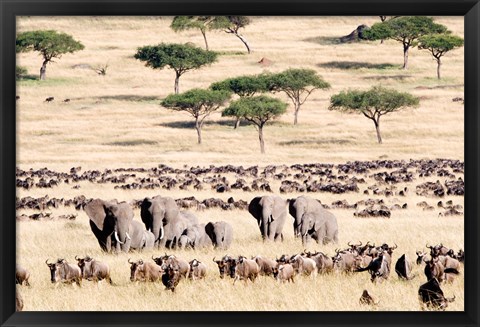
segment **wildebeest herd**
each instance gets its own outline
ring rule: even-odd
[[[308,195],[301,195],[294,198],[282,198],[288,192],[326,192],[337,194],[352,192],[388,197],[393,195],[400,198],[409,192],[408,187],[396,187],[396,183],[410,183],[416,179],[412,170],[420,177],[434,176],[446,178],[445,182],[424,182],[415,187],[417,195],[441,198],[436,207],[447,210],[441,215],[461,215],[463,207],[453,204],[452,200],[443,200],[445,195],[463,195],[463,180],[453,173],[463,174],[463,163],[456,161],[440,160],[356,162],[339,165],[321,165],[267,166],[263,171],[256,166],[245,169],[233,166],[175,169],[162,165],[152,169],[124,169],[80,172],[82,167],[72,168],[69,173],[58,173],[45,169],[24,171],[17,169],[17,187],[24,189],[54,187],[64,183],[78,189],[81,182],[121,184],[123,190],[138,182],[138,189],[199,189],[209,182],[213,191],[221,193],[236,189],[247,192],[254,189],[267,195],[250,197],[249,201],[230,199],[226,201],[213,198],[200,201],[194,197],[179,199],[158,195],[127,201],[96,199],[79,196],[70,200],[46,197],[36,199],[31,197],[17,198],[17,210],[28,209],[40,210],[42,215],[49,215],[42,210],[72,205],[78,210],[83,210],[89,219],[89,225],[101,249],[107,253],[138,251],[148,249],[172,251],[179,249],[216,249],[228,251],[235,237],[235,230],[228,221],[210,221],[202,224],[190,209],[202,210],[217,207],[226,210],[246,210],[255,219],[263,241],[283,242],[285,224],[293,218],[293,235],[296,242],[306,245],[313,240],[319,244],[339,244],[339,233],[337,219],[330,209],[355,209],[353,217],[390,217],[392,210],[407,208],[407,203],[387,208],[383,199],[369,199],[350,204],[345,200],[339,200],[327,205]],[[396,245],[347,242],[348,247],[330,253],[305,251],[291,255],[281,254],[274,258],[252,253],[235,256],[226,253],[222,258],[212,258],[218,268],[220,278],[231,277],[234,284],[240,280],[254,282],[258,276],[267,276],[281,282],[295,282],[305,276],[319,278],[326,274],[351,274],[368,271],[371,282],[380,283],[389,278],[392,267],[392,253],[398,250]],[[426,245],[430,252],[417,251],[416,265],[423,265],[426,282],[418,288],[419,301],[429,309],[445,309],[454,298],[445,297],[440,287],[442,283],[453,283],[464,263],[464,252],[448,248],[440,244],[434,246]],[[129,260],[125,263],[130,265],[130,281],[135,282],[162,282],[166,289],[173,292],[182,280],[203,280],[207,274],[212,274],[206,263],[194,258],[186,260],[173,253],[164,256]],[[52,283],[65,282],[81,285],[83,281],[105,281],[113,286],[118,276],[111,276],[109,265],[89,256],[77,257],[75,265],[62,258],[52,262],[46,257]],[[407,282],[421,278],[412,273],[413,261],[403,252],[393,267],[399,278]],[[29,272],[18,266],[16,280],[18,284],[29,284]],[[365,290],[358,301],[363,304],[378,304],[379,299]],[[232,185],[222,173],[253,178],[251,186],[239,177]],[[272,178],[280,183],[279,196],[274,193],[266,178]],[[362,178],[348,173],[360,174],[376,183],[361,190]],[[423,201],[416,205],[426,211],[434,207]],[[133,219],[135,208],[140,209],[141,222]],[[379,169],[388,169],[393,171],[374,171]],[[287,186],[297,185],[290,191]]]

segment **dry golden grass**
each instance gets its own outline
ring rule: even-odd
[[[464,136],[463,104],[451,100],[464,95],[463,47],[445,55],[441,82],[436,79],[436,67],[429,54],[415,49],[410,52],[410,70],[399,70],[403,60],[401,46],[398,42],[338,44],[333,39],[349,33],[362,23],[369,25],[379,21],[378,17],[256,17],[243,33],[254,51],[248,56],[240,40],[223,32],[207,33],[210,49],[225,52],[214,65],[186,74],[180,80],[180,91],[196,87],[205,87],[218,80],[243,74],[258,74],[265,70],[276,72],[292,67],[313,68],[333,86],[330,90],[314,92],[299,112],[299,126],[293,126],[293,108],[278,121],[265,128],[266,155],[260,156],[256,130],[250,125],[233,130],[231,121],[214,114],[204,128],[202,145],[196,144],[196,135],[189,116],[164,109],[159,104],[161,99],[172,92],[174,75],[170,69],[159,71],[147,68],[133,57],[137,47],[165,42],[192,42],[203,48],[202,34],[192,31],[175,34],[169,27],[171,17],[20,17],[17,30],[53,29],[70,34],[85,45],[85,50],[64,56],[55,63],[47,66],[47,81],[25,80],[17,83],[17,166],[22,169],[47,167],[57,171],[68,171],[71,167],[82,166],[83,170],[125,167],[154,167],[161,163],[175,167],[229,164],[249,166],[254,165],[309,163],[338,163],[355,160],[443,158],[464,160]],[[130,284],[128,258],[149,258],[158,251],[113,256],[101,253],[88,225],[88,219],[84,212],[79,212],[76,221],[18,222],[18,262],[32,272],[31,287],[21,287],[26,310],[388,310],[419,310],[417,291],[424,278],[421,268],[416,266],[417,278],[407,283],[398,280],[394,272],[386,283],[373,286],[367,274],[320,276],[315,280],[298,277],[295,284],[279,285],[273,279],[261,278],[253,285],[232,285],[231,279],[219,280],[212,256],[221,257],[225,252],[209,250],[177,252],[187,259],[196,258],[207,263],[209,269],[207,281],[181,283],[176,294],[164,292],[162,284]],[[392,219],[355,219],[352,210],[334,210],[339,222],[341,247],[349,241],[366,240],[399,244],[393,260],[405,253],[413,259],[416,251],[426,243],[443,243],[456,249],[463,248],[463,217],[438,217],[438,211],[425,212],[414,205],[421,201],[436,202],[416,195],[412,192],[401,201],[409,203],[409,209],[392,212]],[[377,144],[373,123],[362,117],[332,112],[327,109],[330,95],[347,88],[368,88],[376,83],[418,95],[421,99],[420,107],[382,117],[381,127],[384,144]],[[285,243],[279,244],[262,244],[255,221],[247,212],[208,210],[197,213],[201,221],[228,220],[234,225],[235,241],[228,253],[271,256],[302,251],[301,242],[293,239],[291,222],[287,223]],[[213,197],[249,200],[258,194],[239,192],[217,194],[212,191],[114,190],[112,184],[92,184],[82,181],[80,190],[64,185],[51,189],[17,190],[17,196],[43,196],[71,198],[82,194],[89,198],[129,200],[159,194],[176,198],[194,195],[198,199]],[[84,282],[82,288],[61,285],[55,288],[50,282],[45,259],[63,257],[72,262],[75,256],[87,253],[109,263],[116,286]],[[457,295],[447,310],[463,310],[463,275],[454,284],[442,286],[447,296]],[[42,59],[35,53],[19,54],[17,64],[27,67],[30,74],[37,75]],[[463,36],[463,17],[438,17],[437,21],[444,24],[457,35]],[[343,198],[352,203],[366,198],[362,193],[338,195],[316,194],[326,204]],[[364,288],[381,300],[375,308],[360,306],[357,302]],[[79,63],[96,67],[108,64],[107,76],[99,76],[93,70],[71,68]],[[335,247],[310,244],[309,248],[333,254]],[[257,62],[263,57],[273,60],[272,66],[262,67]],[[54,215],[73,213],[71,208],[54,210]],[[463,197],[452,197],[455,203],[463,204]],[[49,95],[56,98],[52,103],[43,102]],[[114,293],[115,301],[103,301]],[[361,68],[348,69],[353,64]]]

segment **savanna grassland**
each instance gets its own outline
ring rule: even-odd
[[[374,17],[252,17],[252,23],[241,31],[254,51],[249,55],[238,38],[223,32],[207,32],[210,49],[222,53],[215,64],[184,74],[180,80],[180,92],[195,88],[205,88],[214,82],[241,75],[283,71],[288,68],[312,68],[331,84],[330,90],[315,90],[300,110],[298,126],[293,126],[293,106],[284,94],[273,95],[289,103],[288,113],[265,127],[266,155],[260,155],[257,131],[245,122],[235,131],[231,119],[221,117],[220,111],[211,115],[203,130],[203,143],[198,146],[192,118],[188,115],[160,107],[161,100],[174,91],[174,71],[149,69],[133,57],[138,47],[166,42],[191,42],[203,48],[203,38],[198,31],[175,33],[169,27],[172,17],[18,17],[17,31],[52,29],[70,34],[85,45],[84,50],[66,56],[47,66],[47,81],[37,80],[42,58],[36,53],[20,53],[16,63],[27,68],[29,75],[17,83],[17,167],[22,170],[47,168],[53,171],[68,173],[72,167],[82,167],[80,172],[121,168],[153,168],[163,164],[177,169],[229,165],[248,167],[258,165],[261,171],[267,166],[317,163],[337,165],[351,161],[446,159],[464,161],[464,105],[451,100],[464,94],[464,48],[449,52],[443,59],[442,80],[436,78],[436,64],[428,52],[410,49],[409,70],[402,70],[403,56],[401,43],[389,40],[383,42],[339,43],[338,38],[348,34],[361,24],[371,25],[381,19]],[[90,229],[87,215],[81,210],[62,206],[47,209],[55,217],[65,214],[78,215],[74,220],[56,219],[17,221],[17,261],[31,272],[31,287],[20,286],[26,310],[135,310],[157,311],[174,310],[391,310],[410,311],[419,310],[418,287],[426,281],[422,266],[414,265],[415,279],[406,282],[398,279],[393,269],[388,281],[372,285],[367,273],[320,275],[315,279],[298,276],[294,284],[279,284],[272,278],[260,277],[254,284],[232,283],[231,279],[220,279],[212,258],[226,254],[251,256],[259,254],[272,257],[303,251],[301,242],[293,237],[292,218],[288,218],[284,231],[284,243],[263,243],[255,219],[245,210],[191,209],[202,222],[225,220],[233,224],[234,242],[228,251],[208,249],[167,251],[189,260],[195,257],[209,266],[205,281],[182,281],[174,294],[165,291],[162,284],[130,283],[128,259],[149,259],[166,251],[159,250],[113,255],[102,253]],[[416,250],[425,250],[425,244],[443,244],[456,250],[464,247],[464,216],[439,216],[444,210],[435,205],[441,200],[463,205],[463,196],[446,195],[442,198],[416,194],[416,186],[428,181],[444,183],[447,177],[435,175],[421,177],[413,168],[414,181],[395,184],[398,190],[409,187],[404,197],[367,194],[362,192],[379,182],[371,175],[396,168],[360,173],[355,176],[366,179],[357,192],[338,194],[324,192],[307,194],[329,205],[338,199],[353,203],[369,199],[384,199],[386,206],[408,203],[407,209],[393,210],[390,218],[356,218],[354,209],[331,209],[338,219],[340,245],[311,243],[305,248],[333,255],[336,248],[343,248],[351,241],[397,244],[393,263],[405,252],[413,261]],[[248,201],[266,192],[234,190],[220,194],[211,189],[114,189],[115,184],[81,181],[74,184],[61,183],[51,188],[17,188],[17,198],[46,196],[69,199],[79,196],[130,201],[160,194],[177,199],[192,196],[199,200],[213,197]],[[367,89],[374,85],[381,85],[419,96],[419,107],[383,116],[381,123],[383,144],[378,144],[373,123],[360,115],[350,115],[328,110],[330,96],[348,88]],[[75,255],[87,254],[110,264],[115,286],[84,281],[82,287],[51,284],[46,259],[64,258],[73,263]],[[446,310],[457,311],[464,309],[464,279],[462,274],[451,284],[442,285],[445,296],[457,296]],[[463,37],[464,17],[437,17],[436,21],[445,25],[456,35]],[[358,299],[365,288],[380,300],[379,305],[368,307],[359,305]],[[274,193],[292,199],[304,193],[279,194],[279,181],[272,178],[268,180]],[[107,73],[103,76],[90,69],[106,65]],[[434,210],[424,210],[416,204],[424,201],[433,206]],[[265,67],[257,62],[266,57],[273,63]],[[40,211],[21,209],[16,214],[32,214]],[[135,208],[135,219],[140,220],[140,210]],[[235,182],[236,176],[229,174],[228,181]],[[56,98],[51,103],[43,100],[52,96]],[[454,172],[457,179],[464,173]],[[333,174],[340,174],[334,165]]]

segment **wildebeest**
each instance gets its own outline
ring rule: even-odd
[[[276,280],[285,283],[286,281],[295,283],[294,282],[294,269],[291,264],[278,264],[273,270],[273,275]]]
[[[424,309],[423,304],[424,304],[429,308],[437,309],[441,310],[445,310],[449,302],[453,302],[455,300],[455,296],[452,298],[445,298],[444,294],[440,287],[440,284],[437,278],[433,277],[426,283],[420,286],[418,291],[419,297],[420,302],[421,301],[422,305],[422,309]]]
[[[130,267],[131,272],[130,276],[130,280],[133,282],[137,281],[154,282],[158,281],[162,277],[163,271],[161,267],[156,264],[149,262],[144,262],[141,259],[137,261],[132,262],[129,257],[128,262],[131,266]]]
[[[349,273],[354,271],[357,267],[357,261],[354,254],[353,254],[349,252],[342,252],[337,249],[336,251],[336,255],[332,258],[334,265],[335,268],[341,272]]]
[[[166,288],[166,290],[171,290],[173,293],[175,290],[175,288],[178,284],[181,278],[181,276],[178,265],[174,263],[170,263],[163,266],[165,267],[162,277],[162,282]]]
[[[179,272],[181,277],[186,278],[187,278],[190,270],[190,266],[188,262],[174,255],[170,255],[166,254],[163,256],[155,258],[152,255],[152,258],[155,262],[158,265],[163,267],[163,269],[170,264],[172,264],[176,266],[178,266]]]
[[[297,254],[290,259],[289,262],[293,267],[295,272],[299,274],[316,277],[317,273],[318,273],[316,263],[313,259],[307,257],[303,257],[299,254]]]
[[[54,283],[58,282],[71,283],[75,282],[79,286],[81,286],[81,282],[82,278],[80,268],[76,265],[70,264],[64,259],[59,259],[54,263],[49,263],[47,258],[46,263],[50,269],[51,277],[51,282]]]
[[[368,305],[376,305],[380,302],[376,300],[373,296],[371,296],[367,290],[364,290],[359,300],[360,305],[361,304]]]
[[[247,259],[247,258],[243,256],[239,256],[239,257],[236,261],[234,284],[238,280],[244,280],[247,284],[247,280],[251,280],[253,283],[257,277],[259,273],[260,269],[257,263],[253,260]]]
[[[359,272],[368,271],[371,276],[371,281],[374,282],[378,279],[378,280],[382,281],[389,278],[390,268],[388,264],[388,253],[382,251],[377,258],[373,259],[367,267],[363,268],[357,268],[354,272]]]
[[[441,255],[447,255],[447,253],[451,250],[446,247],[441,243],[434,246],[429,246],[427,243],[425,247],[430,248],[430,254],[433,258],[434,257]]]
[[[416,264],[419,265],[423,262],[423,259],[427,253],[425,252],[420,251],[416,251],[417,258],[416,260]]]
[[[327,273],[329,273],[333,271],[334,266],[332,258],[328,256],[321,252],[317,252],[313,253],[305,251],[304,252],[306,256],[307,257],[312,259],[315,261],[318,273],[322,274]]]
[[[410,280],[414,278],[415,276],[416,275],[411,275],[412,270],[412,266],[410,262],[407,258],[405,254],[403,254],[397,261],[395,265],[395,270],[400,279]]]
[[[30,273],[24,268],[19,265],[16,265],[16,272],[15,283],[18,284],[23,285],[24,282],[26,286],[30,286],[28,279],[29,279],[30,275]]]
[[[226,255],[220,260],[215,260],[214,256],[213,260],[217,265],[219,270],[220,278],[222,278],[222,279],[227,275],[231,276],[233,279],[234,275],[231,275],[230,271],[231,271],[230,267],[235,261],[235,259],[228,255]]]
[[[54,100],[54,97],[47,97],[45,100],[45,102],[50,102]]]
[[[189,272],[188,277],[193,280],[196,280],[205,278],[207,268],[205,264],[201,262],[196,259],[193,259],[193,260],[189,262],[190,268]]]
[[[273,268],[275,268],[277,264],[274,260],[267,258],[263,256],[258,255],[256,256],[251,258],[258,264],[258,265],[260,269],[259,274],[261,275],[268,276],[273,274]]]
[[[81,270],[82,277],[87,280],[92,280],[96,282],[100,281],[105,279],[108,283],[112,285],[113,283],[110,276],[110,269],[108,264],[96,260],[88,256],[84,258],[79,258],[75,257],[78,263],[77,263]]]

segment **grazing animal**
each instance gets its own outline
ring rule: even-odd
[[[332,258],[334,265],[335,268],[342,272],[349,273],[354,272],[357,267],[357,261],[355,257],[352,253],[346,252],[341,252],[338,250],[336,250],[336,255]]]
[[[133,262],[128,259],[128,263],[131,265],[130,268],[131,272],[130,279],[133,282],[137,281],[152,282],[156,282],[162,278],[163,271],[161,267],[157,265],[150,262],[143,262],[143,260],[140,260]]]
[[[254,282],[257,277],[259,273],[260,269],[257,263],[253,260],[248,259],[244,256],[240,256],[236,261],[235,272],[234,285],[237,280],[244,280],[246,284],[249,279]]]
[[[276,280],[283,283],[287,282],[293,282],[294,284],[294,275],[295,275],[293,266],[290,264],[278,264],[273,270],[273,275]]]
[[[302,257],[299,253],[291,258],[289,263],[293,266],[295,273],[310,276],[316,277],[317,273],[318,273],[316,263],[313,259],[304,257]]]
[[[190,268],[189,273],[188,275],[189,279],[194,280],[204,279],[205,277],[207,268],[205,264],[201,262],[196,259],[193,260],[189,262]]]
[[[233,278],[235,276],[231,274],[231,266],[235,264],[235,259],[228,255],[226,255],[220,260],[215,260],[214,256],[213,260],[217,265],[219,270],[220,278],[222,278],[222,279],[227,275],[228,275]]]
[[[171,264],[177,266],[178,266],[179,272],[180,272],[180,276],[184,278],[187,278],[190,270],[190,265],[187,261],[177,257],[174,255],[169,255],[165,254],[164,256],[156,258],[151,257],[155,262],[158,265],[163,267],[164,270],[169,264]]]
[[[427,253],[425,252],[420,251],[416,251],[417,258],[416,260],[416,264],[419,265],[423,262],[423,259]]]
[[[326,255],[321,252],[317,252],[313,253],[304,251],[307,257],[312,259],[315,261],[318,273],[322,274],[329,273],[333,271],[334,266],[332,258]]]
[[[68,97],[67,99],[64,99],[63,102],[67,103],[71,101]]]
[[[400,279],[409,280],[413,279],[416,275],[411,275],[412,270],[412,266],[410,262],[408,260],[405,254],[403,254],[397,261],[395,265],[395,270],[397,274]]]
[[[52,283],[62,282],[70,284],[74,282],[79,286],[81,286],[81,282],[82,278],[80,268],[76,265],[70,264],[64,259],[59,259],[54,263],[49,263],[47,258],[46,263],[50,270],[51,274],[51,279],[50,279]]]
[[[271,259],[258,255],[257,256],[252,258],[257,264],[258,265],[260,269],[259,274],[261,275],[268,276],[273,274],[273,269],[277,266],[277,262]]]
[[[418,291],[419,297],[419,301],[420,299],[422,305],[422,309],[424,309],[424,304],[428,308],[439,310],[445,310],[449,302],[453,302],[455,300],[455,296],[452,298],[446,298],[442,290],[441,291],[439,280],[434,277],[426,283],[420,286]]]
[[[178,284],[181,278],[181,273],[180,275],[179,267],[176,265],[171,263],[165,266],[165,270],[162,276],[162,282],[166,288],[166,290],[171,290],[173,293],[175,290],[175,288]]]
[[[371,295],[369,293],[367,290],[364,290],[359,300],[359,303],[363,305],[378,305],[379,301],[375,301],[377,300]]]
[[[82,277],[87,280],[92,280],[96,282],[103,280],[105,280],[112,285],[113,283],[110,276],[110,269],[108,264],[96,260],[88,256],[84,258],[79,258],[78,259],[76,255],[75,258],[77,261],[82,273]]]
[[[453,282],[454,276],[459,274],[460,265],[459,261],[453,258],[446,256],[441,255],[437,257],[432,257],[430,261],[425,261],[426,265],[424,269],[425,274],[428,280],[436,276],[439,282],[447,281],[449,282]]]
[[[45,102],[52,102],[54,99],[54,97],[47,97],[45,100]]]
[[[16,265],[16,276],[15,280],[16,284],[24,285],[23,284],[24,282],[26,286],[30,286],[30,284],[28,280],[30,277],[30,273],[24,268],[19,265]]]
[[[373,259],[367,267],[363,268],[357,268],[354,272],[359,272],[368,271],[371,276],[371,281],[374,282],[378,279],[378,280],[382,281],[389,278],[390,268],[388,264],[388,253],[382,252],[377,258]]]

